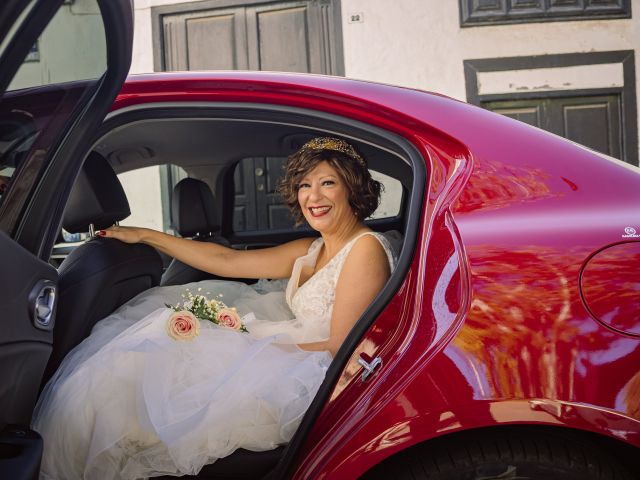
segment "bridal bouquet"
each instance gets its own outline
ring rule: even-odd
[[[218,299],[210,299],[201,294],[194,294],[187,288],[187,293],[183,295],[184,301],[175,305],[165,304],[167,308],[171,308],[174,312],[169,319],[167,325],[167,332],[169,336],[177,340],[190,340],[199,334],[200,327],[199,320],[209,321],[217,325],[239,331],[248,332],[247,328],[242,322],[235,308],[229,307],[222,301]]]

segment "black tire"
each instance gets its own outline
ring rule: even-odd
[[[365,474],[361,480],[556,480],[632,480],[640,478],[640,473],[633,474],[604,448],[579,435],[550,431],[540,431],[507,427],[447,436],[415,446],[384,461]]]

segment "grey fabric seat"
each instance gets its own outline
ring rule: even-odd
[[[215,208],[215,199],[209,187],[205,182],[191,178],[185,178],[176,184],[173,191],[171,208],[173,228],[184,238],[190,238],[196,241],[211,242],[229,246],[229,242],[220,236],[220,230],[221,226]],[[217,276],[196,269],[173,258],[162,277],[161,285],[178,285],[213,278]]]

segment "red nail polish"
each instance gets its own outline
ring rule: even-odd
[[[106,232],[105,232],[101,230],[97,232],[96,235],[101,236],[106,236]]]

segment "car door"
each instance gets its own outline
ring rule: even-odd
[[[48,262],[52,247],[59,234],[62,212],[74,180],[93,139],[93,134],[109,109],[125,78],[130,65],[133,28],[131,0],[7,0],[0,9],[0,164],[0,343],[0,470],[2,478],[37,478],[43,441],[29,426],[44,370],[50,355],[55,321],[57,271]]]

